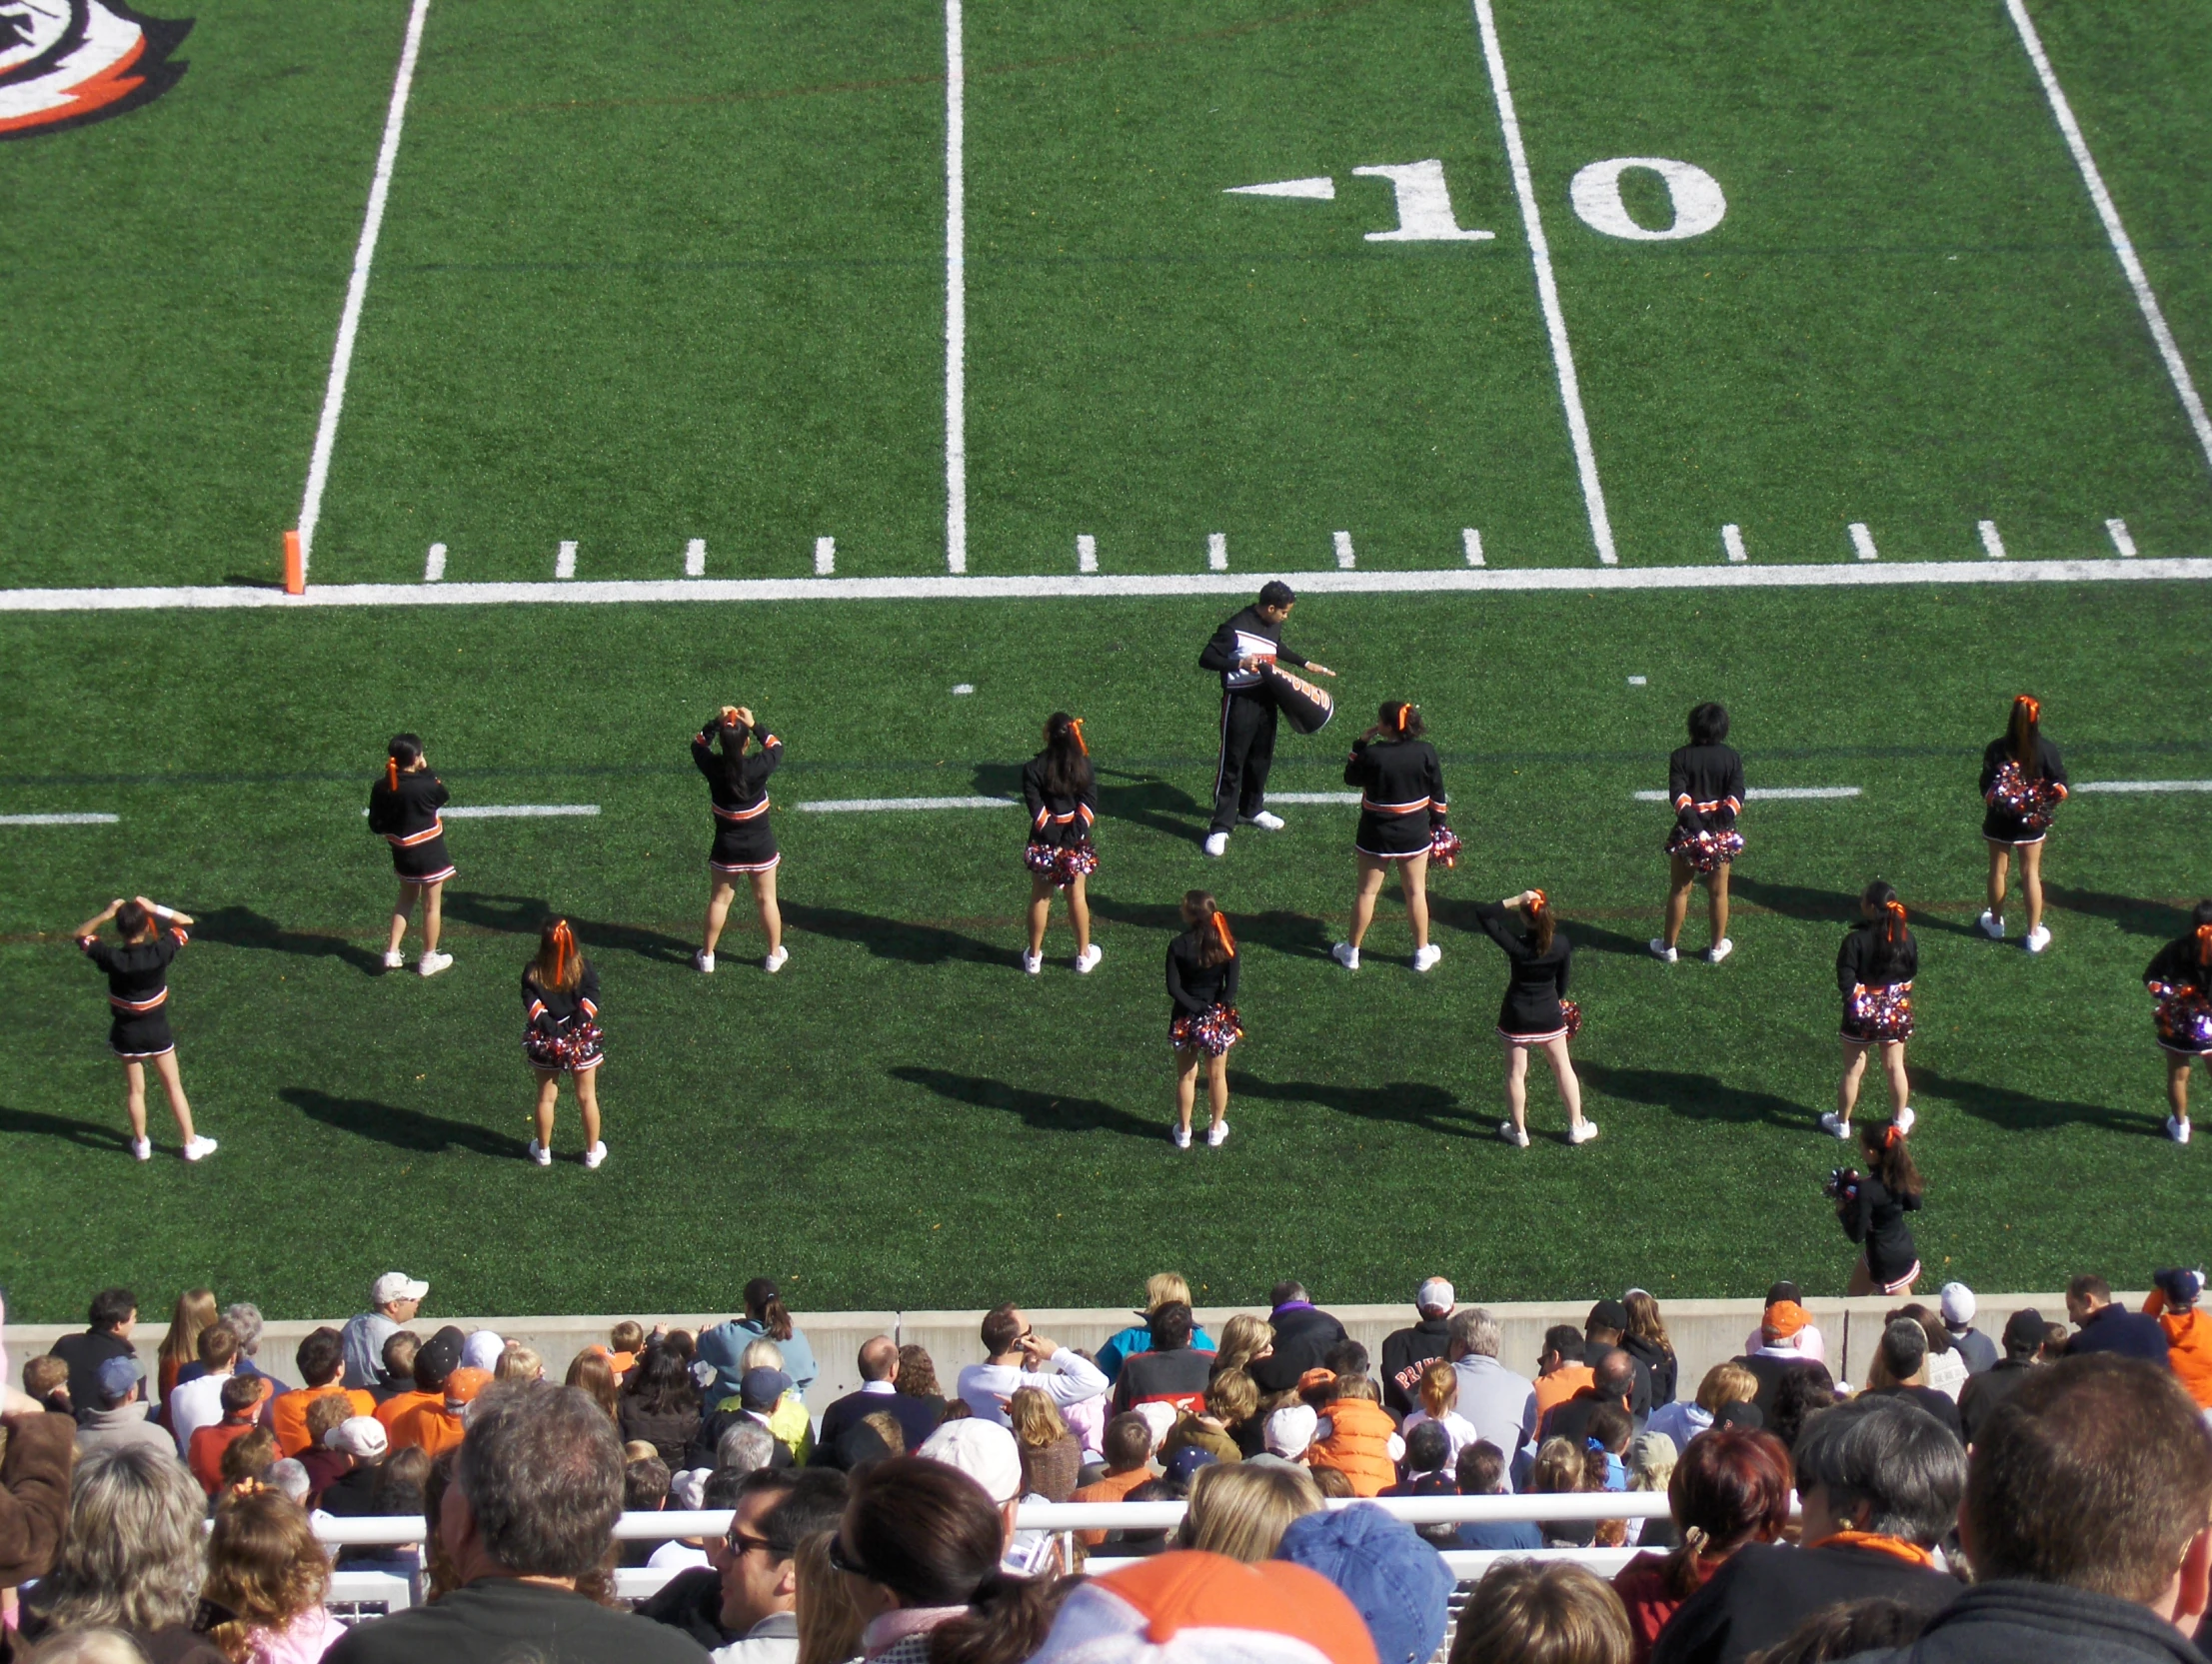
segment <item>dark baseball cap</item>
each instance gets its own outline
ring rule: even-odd
[[[418,1351],[415,1365],[419,1374],[426,1371],[433,1377],[442,1380],[462,1365],[467,1337],[458,1326],[448,1325],[439,1329]]]
[[[1584,1327],[1599,1326],[1625,1332],[1629,1319],[1624,1303],[1614,1300],[1601,1300],[1592,1305]]]
[[[95,1382],[104,1407],[115,1407],[125,1403],[134,1387],[145,1379],[145,1372],[134,1354],[123,1354],[103,1360],[95,1372]]]
[[[2046,1321],[2037,1309],[2025,1308],[2012,1312],[2003,1329],[2003,1343],[2007,1354],[2031,1355],[2038,1351],[2045,1341]]]
[[[745,1372],[741,1380],[740,1396],[742,1409],[753,1411],[772,1411],[794,1384],[793,1378],[784,1371],[765,1367],[756,1367]]]

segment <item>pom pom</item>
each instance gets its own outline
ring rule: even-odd
[[[1579,1005],[1576,1001],[1562,999],[1560,1005],[1566,1036],[1570,1040],[1577,1036],[1582,1025],[1582,1013]]]
[[[1432,864],[1448,868],[1455,867],[1462,844],[1462,839],[1446,826],[1438,824],[1432,830],[1429,850],[1429,857]]]
[[[1077,878],[1090,875],[1098,869],[1099,861],[1095,846],[1088,839],[1071,845],[1058,846],[1038,841],[1027,843],[1025,850],[1025,863],[1032,872],[1063,888],[1071,886]]]
[[[1025,864],[1033,873],[1050,878],[1055,876],[1059,851],[1050,844],[1033,841],[1026,845],[1024,854]]]
[[[1731,861],[1742,853],[1744,841],[1739,832],[1693,831],[1678,826],[1666,840],[1665,853],[1682,857],[1698,874],[1710,874],[1722,863]]]
[[[1910,982],[1883,986],[1860,985],[1854,989],[1847,1006],[1848,1014],[1860,1037],[1881,1041],[1902,1041],[1910,1038],[1913,1028]]]
[[[1991,804],[2019,821],[2030,831],[2042,832],[2052,824],[2054,806],[2060,801],[2060,792],[2055,783],[2042,779],[2028,780],[2017,763],[2009,759],[2000,765],[1988,798]]]
[[[1236,1008],[1216,1002],[1199,1015],[1179,1014],[1170,1022],[1170,1042],[1178,1049],[1197,1049],[1214,1056],[1223,1054],[1243,1036]]]
[[[567,1070],[591,1064],[602,1056],[604,1035],[598,1025],[588,1019],[578,1019],[558,1034],[548,1034],[537,1028],[527,1029],[524,1040],[526,1055],[535,1066],[548,1069]]]
[[[2161,1041],[2178,1050],[2212,1051],[2212,1002],[2202,990],[2184,986],[2161,999],[2156,1012],[2157,1031]]]

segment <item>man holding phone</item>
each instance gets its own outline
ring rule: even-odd
[[[974,1414],[1011,1428],[1010,1399],[1020,1388],[1033,1387],[1045,1393],[1057,1406],[1064,1407],[1106,1393],[1109,1384],[1102,1371],[1089,1359],[1035,1333],[1022,1311],[1010,1302],[986,1314],[980,1330],[988,1361],[964,1367],[958,1378],[958,1394]],[[1052,1372],[1038,1368],[1050,1360],[1056,1367]]]

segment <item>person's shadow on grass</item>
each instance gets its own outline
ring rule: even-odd
[[[541,897],[449,890],[443,899],[443,914],[448,921],[519,935],[536,936],[550,917],[567,916],[587,956],[595,950],[630,952],[658,962],[690,964],[696,943],[643,927],[585,917],[572,912],[563,912]]]
[[[378,975],[384,970],[381,954],[337,936],[289,929],[247,907],[232,905],[201,914],[191,930],[198,941],[274,951],[294,956],[336,958],[365,974]]]
[[[409,1152],[436,1153],[457,1150],[520,1160],[527,1158],[526,1141],[476,1124],[362,1098],[343,1097],[313,1088],[281,1087],[277,1095],[309,1117],[331,1127]]]
[[[1858,895],[1732,874],[1730,882],[1731,898],[1779,915],[1808,922],[1836,924],[1848,928],[1862,923]],[[1693,897],[1692,912],[1702,904]]]
[[[1156,1140],[1161,1135],[1161,1122],[1141,1118],[1100,1099],[1019,1087],[1004,1081],[926,1066],[900,1065],[887,1071],[891,1077],[920,1086],[943,1097],[979,1107],[1016,1113],[1030,1126],[1041,1130],[1067,1132],[1109,1131]]]
[[[780,904],[783,918],[789,928],[852,942],[863,947],[876,957],[927,965],[962,961],[1006,967],[1019,966],[1019,950],[985,942],[939,925],[870,914],[851,909],[785,901]]]
[[[2190,909],[2170,903],[2080,888],[2046,881],[2044,887],[2047,899],[2058,906],[2109,920],[2126,932],[2164,941],[2187,934],[2190,929]]]
[[[1282,909],[1251,914],[1226,908],[1230,926],[1240,945],[1257,944],[1290,956],[1327,959],[1333,937],[1324,921],[1310,915]],[[1182,919],[1178,903],[1131,902],[1093,892],[1089,900],[1096,917],[1178,935],[1188,928]]]
[[[1911,1070],[1916,1088],[1957,1105],[1964,1113],[2009,1131],[2049,1130],[2071,1124],[2085,1124],[2115,1132],[2164,1139],[2165,1108],[2162,1099],[2140,1112],[2130,1112],[2101,1104],[2041,1097],[2006,1086],[1949,1075],[1917,1065]]]
[[[58,1138],[105,1153],[125,1151],[129,1148],[128,1132],[120,1128],[48,1113],[0,1105],[0,1134],[15,1133]]]
[[[1363,1086],[1306,1081],[1270,1081],[1242,1071],[1230,1071],[1231,1095],[1279,1101],[1309,1103],[1362,1120],[1393,1121],[1438,1135],[1493,1138],[1499,1116],[1466,1107],[1450,1092],[1431,1083],[1402,1081]]]
[[[1710,1074],[1623,1067],[1576,1059],[1575,1070],[1584,1082],[1608,1098],[1656,1107],[1688,1119],[1740,1124],[1762,1123],[1790,1130],[1820,1133],[1817,1109],[1768,1092],[1728,1085]]]

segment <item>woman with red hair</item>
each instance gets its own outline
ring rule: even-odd
[[[2049,945],[2050,931],[2042,924],[2043,896],[2039,858],[2056,805],[2068,796],[2067,777],[2057,748],[2039,733],[2040,704],[2023,694],[2014,700],[2006,733],[1986,747],[1979,785],[1987,808],[1982,832],[1989,852],[1988,908],[1979,915],[1979,926],[1993,939],[2004,939],[2003,909],[2010,855],[2017,850],[2029,925],[2024,942],[2028,952],[2040,952]]]
[[[1210,1120],[1206,1141],[1210,1148],[1221,1146],[1229,1132],[1225,1117],[1228,1095],[1225,1071],[1225,1053],[1242,1035],[1236,1005],[1240,961],[1229,925],[1211,893],[1195,889],[1186,892],[1179,911],[1187,929],[1169,943],[1164,977],[1171,1004],[1169,1035],[1176,1059],[1177,1120],[1171,1135],[1177,1149],[1189,1149],[1197,1072],[1203,1060],[1208,1080]]]
[[[1788,1522],[1793,1480],[1790,1453],[1777,1437],[1762,1430],[1719,1426],[1691,1440],[1668,1482],[1668,1501],[1680,1545],[1664,1556],[1641,1552],[1614,1578],[1612,1587],[1626,1609],[1632,1634],[1634,1664],[1649,1660],[1657,1636],[1675,1610],[1743,1546],[1779,1541]]]
[[[1844,1003],[1839,1033],[1844,1065],[1838,1084],[1836,1110],[1821,1114],[1819,1125],[1842,1141],[1852,1136],[1851,1118],[1870,1049],[1879,1047],[1892,1098],[1893,1120],[1900,1134],[1909,1132],[1917,1116],[1909,1104],[1909,1084],[1903,1049],[1913,1030],[1912,986],[1917,967],[1917,947],[1895,888],[1877,878],[1862,892],[1861,911],[1866,923],[1848,933],[1839,951],[1835,973]]]
[[[1510,1118],[1499,1125],[1500,1138],[1518,1147],[1526,1148],[1526,1081],[1529,1051],[1540,1050],[1551,1065],[1570,1119],[1568,1142],[1578,1144],[1597,1136],[1597,1124],[1582,1115],[1579,1085],[1567,1047],[1580,1024],[1579,1009],[1567,999],[1572,949],[1569,939],[1557,930],[1553,910],[1542,889],[1530,889],[1476,909],[1477,920],[1512,962],[1496,1028],[1506,1054],[1506,1093]]]
[[[2156,1024],[2158,1043],[2167,1054],[2169,1110],[2166,1133],[2177,1143],[2187,1145],[2190,1135],[2187,1095],[2192,1061],[2212,1057],[2212,899],[2201,899],[2194,908],[2191,930],[2160,949],[2144,972],[2145,986],[2157,1001]]]
[[[606,1159],[596,1087],[596,1070],[605,1059],[599,1022],[597,970],[583,954],[568,919],[556,916],[543,925],[539,950],[522,974],[521,989],[527,1017],[523,1048],[538,1082],[534,1135],[529,1144],[529,1156],[537,1165],[549,1166],[559,1080],[565,1072],[573,1078],[583,1123],[586,1168],[596,1168]]]

